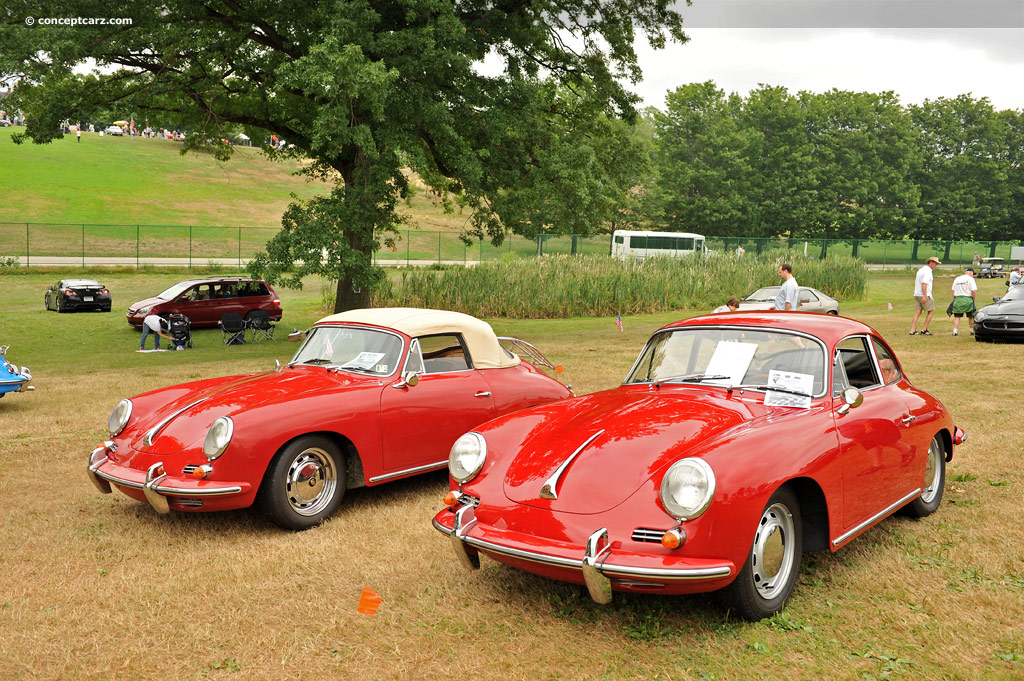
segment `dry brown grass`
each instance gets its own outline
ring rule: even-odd
[[[349,493],[339,514],[320,528],[299,534],[279,531],[254,511],[161,516],[122,495],[100,496],[84,476],[85,454],[100,439],[110,406],[120,397],[200,375],[256,370],[266,365],[265,359],[226,360],[224,364],[125,370],[74,363],[61,376],[38,374],[36,393],[4,398],[0,411],[0,679],[439,679],[756,679],[1011,679],[1024,677],[1024,549],[1017,397],[1021,346],[978,344],[963,336],[953,339],[944,316],[929,339],[907,337],[906,303],[890,314],[876,297],[843,310],[877,327],[892,342],[912,381],[942,398],[971,437],[949,468],[945,502],[938,513],[921,521],[892,517],[838,553],[806,556],[801,584],[784,614],[758,624],[735,623],[707,597],[670,598],[618,596],[610,607],[595,606],[578,587],[550,582],[486,561],[477,573],[466,573],[429,522],[447,485],[443,473]],[[619,334],[611,318],[558,321],[494,321],[496,331],[526,337],[567,368],[563,378],[585,393],[618,383],[651,330],[681,314],[624,318],[625,333]],[[355,612],[364,583],[382,594],[383,606],[372,618]]]

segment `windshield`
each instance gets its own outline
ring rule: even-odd
[[[745,298],[743,302],[770,302],[774,300],[778,294],[779,287],[766,287],[757,290]]]
[[[182,282],[174,285],[157,295],[156,297],[161,299],[170,301],[175,299],[195,282]]]
[[[305,342],[293,358],[290,364],[310,364],[336,367],[351,372],[383,376],[393,373],[396,369],[401,358],[403,343],[399,337],[390,333],[355,327],[322,326],[315,327]]]
[[[1015,301],[1024,300],[1024,285],[1014,285],[1008,289],[1005,295],[999,301]]]
[[[694,328],[663,330],[655,334],[644,349],[624,385],[657,382],[699,383],[707,385],[765,387],[782,373],[797,374],[812,388],[810,394],[818,395],[824,392],[826,369],[825,352],[822,344],[810,338],[789,333],[751,328]]]

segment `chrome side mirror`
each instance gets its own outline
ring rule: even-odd
[[[993,300],[994,303],[999,302],[1001,298],[998,296],[993,296],[992,300]]]
[[[837,414],[844,415],[849,412],[851,408],[859,407],[863,402],[863,395],[856,387],[846,387],[841,393],[841,397],[844,403],[837,410]]]
[[[419,381],[419,374],[411,372],[406,372],[399,381],[392,385],[393,388],[400,389],[411,387],[415,387]]]

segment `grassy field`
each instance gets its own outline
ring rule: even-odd
[[[296,346],[285,341],[225,348],[216,329],[195,331],[195,351],[137,355],[138,336],[121,317],[128,304],[184,277],[172,272],[94,272],[114,293],[114,312],[61,315],[43,310],[43,291],[61,273],[23,273],[0,276],[5,291],[0,333],[12,361],[32,367],[38,390],[0,401],[0,679],[290,679],[329,678],[420,679],[1019,679],[1024,677],[1024,529],[1016,378],[1021,346],[977,344],[969,336],[950,337],[950,322],[940,313],[930,338],[908,337],[910,276],[871,275],[865,300],[843,305],[843,313],[873,324],[892,343],[912,382],[942,399],[971,437],[948,468],[943,508],[923,521],[892,517],[839,552],[805,555],[801,582],[783,614],[754,625],[730,619],[709,597],[617,596],[611,606],[597,606],[578,588],[523,574],[487,560],[476,574],[463,571],[446,540],[429,525],[448,483],[443,473],[347,493],[341,512],[318,529],[298,534],[277,530],[256,511],[161,516],[120,494],[99,495],[84,475],[87,452],[105,436],[106,415],[119,398],[195,378],[261,370],[290,357]],[[694,311],[624,317],[621,334],[610,317],[519,321],[491,320],[497,332],[528,338],[565,369],[564,379],[583,394],[618,384],[651,330]],[[303,291],[281,290],[286,331],[321,317],[321,284],[312,280]],[[376,617],[360,615],[355,607],[365,584],[385,599]],[[1005,290],[999,282],[982,281],[982,300]],[[950,277],[939,273],[937,291],[948,289]]]

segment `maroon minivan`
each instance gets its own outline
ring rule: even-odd
[[[280,299],[272,287],[264,281],[239,277],[215,277],[183,281],[174,285],[153,297],[132,304],[127,311],[127,321],[133,327],[140,328],[145,317],[151,314],[157,314],[165,317],[171,314],[182,314],[188,317],[192,327],[215,327],[223,314],[235,312],[245,317],[254,310],[267,310],[272,321],[280,321],[282,314]]]

